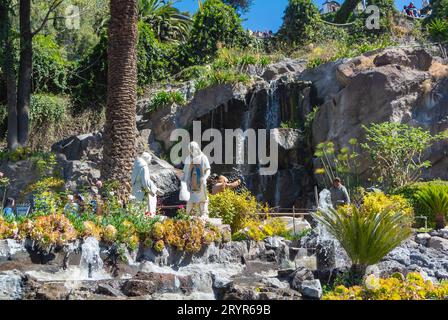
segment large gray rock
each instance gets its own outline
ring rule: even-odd
[[[429,239],[428,246],[431,248],[442,251],[448,252],[448,240],[440,237],[431,237],[433,238]]]
[[[316,299],[320,299],[322,296],[323,292],[321,284],[319,280],[306,280],[304,281],[303,281],[300,287],[300,292],[304,298]]]
[[[0,300],[18,300],[22,298],[23,294],[23,284],[22,286],[23,279],[22,274],[14,270],[10,271],[0,272]]]

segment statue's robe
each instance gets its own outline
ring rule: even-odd
[[[132,189],[132,194],[137,202],[147,201],[148,210],[151,214],[155,214],[157,210],[157,193],[158,189],[154,182],[152,181],[149,169],[149,165],[144,159],[138,158],[135,162],[133,170],[131,177]]]

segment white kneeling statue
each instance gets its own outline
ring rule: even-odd
[[[134,165],[131,177],[132,191],[132,195],[137,202],[147,201],[147,211],[152,214],[156,214],[157,208],[157,193],[158,189],[154,182],[152,181],[149,170],[149,166],[151,163],[152,157],[149,153],[145,152],[140,156],[136,159]]]
[[[184,173],[183,180],[186,184],[190,195],[190,197],[187,203],[187,213],[190,214],[193,209],[199,208],[201,217],[208,218],[208,200],[206,184],[211,172],[211,168],[207,157],[201,150],[199,146],[196,142],[191,142],[189,146],[189,156],[185,159],[183,173]]]

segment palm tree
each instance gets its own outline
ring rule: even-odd
[[[364,210],[355,206],[350,206],[338,211],[333,209],[318,212],[314,215],[340,243],[352,261],[351,274],[353,283],[358,283],[363,277],[368,266],[378,263],[382,258],[412,234],[411,222],[407,213],[399,212]]]
[[[432,185],[422,189],[417,192],[416,197],[420,203],[434,214],[436,225],[436,229],[443,229],[446,225],[446,217],[448,214],[448,187],[441,185]]]
[[[108,79],[107,92],[106,121],[104,133],[104,144],[102,170],[102,177],[106,180],[119,182],[121,187],[118,191],[120,197],[125,200],[130,190],[129,180],[135,155],[136,131],[136,99],[137,77],[137,53],[136,55],[138,13],[137,8],[137,0],[110,0],[110,13],[108,51]]]
[[[174,1],[170,0],[169,1],[157,0],[138,0],[139,8],[139,20],[144,22],[150,25],[155,35],[159,41],[164,41],[179,42],[185,41],[190,29],[192,22],[191,17],[186,13],[180,12],[177,8],[173,7]]]

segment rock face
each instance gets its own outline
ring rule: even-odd
[[[394,48],[379,52],[371,53],[360,57],[328,64],[320,67],[313,72],[307,70],[301,75],[301,79],[313,81],[313,85],[318,99],[322,102],[313,124],[313,141],[315,145],[324,141],[333,141],[337,147],[346,146],[352,137],[362,141],[364,134],[363,125],[368,125],[373,122],[377,123],[387,121],[399,122],[422,127],[436,134],[448,129],[448,111],[446,107],[448,100],[448,67],[439,59],[433,57],[422,49],[404,49]],[[434,165],[425,172],[426,178],[437,178],[448,179],[448,157],[444,151],[448,146],[447,141],[435,144],[426,156]],[[368,168],[369,161],[361,161],[364,165],[363,170]],[[315,77],[322,74],[322,79]]]
[[[100,244],[100,255],[104,263],[105,268],[92,276],[94,278],[87,278],[86,267],[75,256],[82,254],[83,247],[79,241],[65,247],[51,249],[47,252],[33,251],[32,243],[7,240],[0,241],[0,248],[14,248],[2,250],[0,265],[0,299],[70,300],[75,299],[244,299],[267,300],[265,299],[288,300],[303,299],[298,288],[306,293],[306,297],[312,298],[316,296],[316,285],[305,281],[314,280],[311,271],[301,266],[296,272],[295,265],[299,265],[302,258],[290,242],[276,236],[260,242],[251,241],[226,243],[218,246],[214,244],[204,247],[202,251],[192,255],[169,248],[161,253],[143,247],[133,253],[125,252],[128,261],[114,262],[118,257],[117,251],[105,244]],[[26,252],[30,259],[13,260],[16,252]],[[111,271],[118,268],[118,272]],[[11,270],[1,271],[6,268]]]

